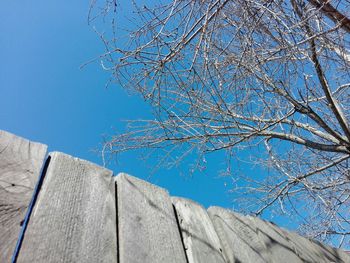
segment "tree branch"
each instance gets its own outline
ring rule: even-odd
[[[348,33],[350,33],[350,19],[344,15],[331,5],[329,0],[308,0],[311,4],[317,8],[336,24],[340,23],[341,28],[345,30]]]

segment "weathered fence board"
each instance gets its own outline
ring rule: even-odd
[[[50,153],[51,160],[37,201],[32,212],[22,246],[19,253],[17,262],[96,262],[117,262],[116,217],[115,204],[115,184],[111,171],[85,161],[60,153]]]
[[[311,262],[319,263],[324,262],[350,262],[350,257],[344,252],[340,250],[328,248],[328,251],[322,246],[301,237],[295,238],[295,236],[289,232],[273,226],[273,225],[260,219],[248,216],[244,216],[218,207],[210,207],[208,212],[213,221],[215,227],[223,246],[224,252],[229,263],[238,262],[244,263],[253,262]]]
[[[134,177],[123,174],[119,174],[117,178],[117,197],[118,203],[117,207],[118,219],[119,253],[119,263],[139,262],[148,263],[161,263],[165,262],[170,263],[174,262],[185,263],[186,258],[176,219],[174,210],[168,193],[164,190]]]
[[[225,261],[220,242],[211,220],[205,209],[200,205],[188,199],[172,197],[172,201],[175,207],[179,223],[182,233],[183,241],[188,260],[189,263],[225,263]]]
[[[346,253],[342,250],[327,246],[315,241],[313,241],[299,235],[299,234],[289,231],[283,229],[269,222],[264,221],[258,218],[253,217],[256,225],[259,225],[259,230],[266,235],[275,237],[281,244],[286,244],[288,241],[288,247],[293,247],[294,250],[303,261],[304,262],[350,262],[350,255]],[[273,249],[272,252],[276,252]]]
[[[26,211],[28,206],[46,154],[47,146],[39,143],[32,142],[4,131],[0,131],[0,262],[10,262],[14,251],[21,227],[21,223],[24,219]]]

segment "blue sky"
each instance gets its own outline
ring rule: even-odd
[[[94,31],[87,23],[89,1],[64,1],[22,0],[3,0],[0,7],[0,56],[1,60],[0,77],[0,128],[29,139],[47,144],[50,151],[61,151],[71,155],[102,164],[100,156],[92,150],[100,147],[104,135],[111,135],[115,130],[122,131],[125,125],[123,119],[152,118],[149,109],[142,100],[134,96],[130,96],[117,85],[111,85],[107,90],[105,86],[109,78],[109,73],[102,70],[97,62],[80,69],[81,65],[103,53],[103,45]],[[146,164],[138,159],[136,153],[128,153],[118,157],[118,163],[111,163],[108,167],[116,173],[125,172],[148,180],[169,190],[170,194],[190,198],[206,206],[217,205],[233,209],[232,196],[230,192],[231,178],[218,178],[217,171],[223,162],[223,155],[213,155],[208,160],[208,168],[202,173],[196,173],[193,177],[181,176],[178,169],[162,169],[148,179],[151,162]],[[246,167],[246,172],[253,172]]]

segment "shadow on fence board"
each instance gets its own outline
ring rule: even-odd
[[[7,132],[0,130],[0,262],[10,262],[11,260],[26,212],[28,206],[46,154],[47,149],[46,145],[30,141]]]

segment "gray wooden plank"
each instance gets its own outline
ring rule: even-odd
[[[213,222],[215,228],[218,234],[228,262],[239,262],[243,263],[254,262],[313,262],[317,263],[326,262],[350,262],[350,256],[343,251],[339,250],[315,243],[294,233],[282,229],[270,223],[254,217],[246,216],[218,207],[210,207],[208,212]]]
[[[112,172],[89,162],[60,153],[50,153],[51,158],[39,196],[32,212],[19,254],[17,262],[108,262],[117,263],[117,258],[115,187],[114,179],[112,176]]]
[[[344,251],[309,239],[301,236],[294,232],[286,230],[275,225],[270,222],[267,222],[258,218],[253,218],[259,226],[259,230],[268,236],[273,237],[282,244],[288,243],[287,247],[292,247],[297,255],[305,262],[350,262],[350,255]]]
[[[21,223],[24,219],[26,211],[31,199],[32,194],[42,166],[46,153],[47,147],[46,145],[30,141],[7,132],[0,130],[0,262],[10,262],[14,251],[21,227]]]
[[[177,262],[186,263],[186,258],[180,234],[171,200],[167,192],[163,189],[131,176],[124,174],[119,174],[116,179],[117,185],[118,215],[119,257],[119,263],[130,263],[135,262],[150,263]]]
[[[182,198],[172,197],[172,201],[175,207],[180,227],[182,232],[182,236],[188,261],[190,263],[224,263],[226,262],[223,254],[220,242],[211,220],[205,209],[200,205],[190,200]]]
[[[208,209],[208,213],[212,220],[217,233],[220,239],[228,263],[240,262],[244,263],[251,262],[257,262],[255,263],[265,262],[264,257],[261,253],[262,250],[266,252],[266,248],[262,242],[258,239],[255,232],[250,230],[249,227],[245,227],[245,224],[239,220],[235,214],[229,213],[224,209],[216,207],[211,207]]]

